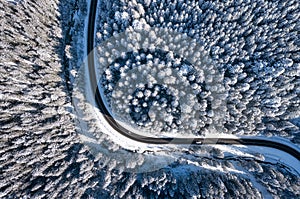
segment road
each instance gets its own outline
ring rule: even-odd
[[[106,121],[114,130],[126,137],[139,142],[150,144],[197,144],[197,145],[201,144],[232,145],[236,145],[259,146],[275,148],[284,152],[288,153],[296,158],[300,161],[300,151],[296,146],[294,147],[272,140],[261,138],[223,138],[165,138],[149,137],[140,135],[132,132],[126,129],[117,122],[110,114],[103,102],[99,91],[97,85],[96,73],[94,65],[94,53],[90,53],[94,50],[95,24],[97,4],[97,0],[91,0],[91,4],[89,18],[88,30],[87,51],[89,55],[88,58],[88,67],[90,79],[91,87],[92,91],[95,91],[95,100],[98,107],[102,113]]]

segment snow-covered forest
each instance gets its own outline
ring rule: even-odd
[[[147,26],[152,27],[170,29],[194,39],[205,49],[201,53],[207,52],[214,65],[223,75],[223,84],[227,91],[226,106],[226,115],[224,115],[224,128],[222,133],[241,135],[256,135],[285,137],[298,144],[300,132],[298,122],[300,113],[299,102],[299,83],[300,79],[299,50],[299,5],[298,1],[280,2],[257,1],[253,3],[249,1],[235,1],[223,3],[216,1],[122,1],[109,2],[100,0],[97,39],[101,50],[101,42],[117,34],[126,30],[130,27],[147,30]],[[121,79],[134,67],[138,68],[139,64],[154,64],[150,68],[163,64],[167,68],[176,69],[173,63],[166,56],[158,58],[156,54],[163,56],[161,52],[150,52],[138,52],[124,56],[110,66],[111,71],[106,71],[103,85],[111,88],[107,91],[109,100],[121,74]],[[148,105],[142,109],[142,101],[146,100],[140,96],[143,100],[135,105],[128,105],[133,102],[124,101],[123,106],[136,106],[136,110],[126,111],[131,115],[131,119],[142,126],[149,125],[150,118],[144,115],[149,111]],[[199,131],[195,134],[201,134],[204,126],[208,126],[211,122],[213,113],[212,109],[202,112],[196,106],[190,105],[191,109],[196,111],[198,115],[194,117],[197,121],[189,120],[190,125],[195,125]],[[193,72],[188,72],[187,77],[191,85],[199,82],[198,89],[204,92],[211,92],[202,85],[206,81]],[[121,42],[126,49],[139,42],[131,38],[124,38]],[[200,95],[206,95],[201,93],[196,95],[201,107],[208,106],[211,102]],[[172,48],[172,44],[184,49],[183,43],[167,41],[166,46]],[[176,115],[176,111],[163,116],[166,122]],[[150,73],[146,71],[145,83],[152,79],[160,79],[151,77]],[[162,125],[179,127],[174,118],[172,123]],[[186,57],[195,52],[186,49]],[[160,38],[154,35],[154,44]],[[170,76],[177,77],[167,73],[163,79]],[[153,68],[151,75],[156,72]],[[180,112],[188,109],[184,107]],[[197,75],[192,78],[188,75]],[[141,46],[146,44],[141,41]],[[199,68],[206,67],[202,64]],[[164,86],[168,86],[168,81]]]
[[[123,148],[108,135],[102,132],[94,115],[88,114],[81,118],[74,106],[88,111],[90,105],[74,100],[73,88],[85,58],[86,35],[85,31],[90,1],[80,0],[56,0],[40,1],[28,0],[14,1],[0,0],[0,138],[0,198],[300,198],[300,179],[298,173],[284,162],[266,154],[263,150],[255,151],[250,148],[235,146],[217,147],[213,146],[165,147],[159,146],[156,150],[137,153]],[[148,26],[155,28],[169,28],[196,40],[214,63],[219,72],[223,74],[222,82],[227,91],[224,127],[228,134],[239,135],[279,136],[299,145],[300,141],[299,118],[300,45],[299,41],[300,3],[296,0],[269,1],[265,0],[212,1],[156,0],[122,0],[116,1],[100,0],[98,4],[97,28],[95,42],[99,46],[106,40],[130,27],[141,28]],[[154,117],[163,117],[164,121],[172,127],[180,110],[189,112],[190,107],[178,102],[172,90],[158,85],[151,87],[142,85],[129,94],[134,98],[130,99],[132,118],[143,127]],[[145,57],[150,62],[159,62],[165,70],[157,71],[155,78],[161,77],[170,85],[174,80],[171,75],[183,74],[183,83],[195,88],[195,98],[203,85],[196,73],[189,73],[195,66],[182,60],[178,70],[170,71],[167,66],[168,53],[166,48],[166,57],[161,58],[162,53],[138,52],[124,58],[128,68]],[[142,100],[146,97],[154,96],[155,91],[166,98],[156,100],[169,113],[168,117],[148,113],[149,118],[144,121],[149,105]],[[197,125],[204,126],[214,115],[205,109]],[[116,70],[108,70],[103,76],[104,87],[112,78]],[[148,172],[139,172],[139,169],[148,169],[160,164],[162,165]],[[210,98],[203,97],[201,105],[209,104]],[[91,134],[95,137],[83,137],[86,132]],[[126,77],[118,82],[125,84]],[[83,126],[77,122],[82,120],[85,122]],[[147,67],[147,73],[153,72]],[[117,92],[110,97],[117,97]]]

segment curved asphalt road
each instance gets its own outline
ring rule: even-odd
[[[300,161],[300,154],[299,149],[290,146],[283,143],[278,142],[265,139],[249,138],[170,138],[159,138],[142,136],[138,134],[132,132],[126,129],[115,121],[106,108],[103,102],[99,91],[97,85],[97,81],[95,73],[94,60],[94,53],[92,52],[94,48],[95,23],[97,4],[97,0],[91,0],[91,4],[89,17],[88,32],[87,48],[88,56],[88,65],[90,80],[92,91],[95,91],[95,100],[98,107],[103,114],[106,120],[112,128],[124,136],[133,140],[140,142],[151,144],[208,144],[233,145],[248,145],[269,147],[278,149],[288,153],[296,158]]]

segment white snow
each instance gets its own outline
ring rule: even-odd
[[[88,71],[87,60],[84,67],[85,82],[82,82],[86,92],[85,96],[89,104],[88,107],[90,114],[91,120],[96,119],[97,123],[95,123],[102,133],[107,134],[112,141],[123,148],[131,150],[140,152],[149,151],[163,151],[167,153],[183,147],[188,147],[188,145],[184,146],[172,145],[156,145],[148,144],[137,142],[122,135],[114,130],[106,121],[103,115],[96,107],[94,99],[94,92],[92,92],[88,77]],[[300,174],[300,165],[298,160],[290,155],[278,150],[272,148],[252,146],[240,146],[212,145],[224,152],[225,156],[240,156],[244,157],[255,158],[254,153],[261,153],[265,156],[267,161],[275,163],[279,162],[286,165],[295,170],[295,173]],[[81,137],[84,142],[98,144],[94,136],[90,135],[87,131],[81,135]],[[224,172],[224,169],[220,167],[213,167],[209,165],[199,165],[203,168],[216,171]],[[224,137],[225,138],[234,137],[236,136],[224,134],[208,134],[207,137],[212,137],[216,136],[218,138]],[[119,123],[126,128],[136,133],[141,134],[141,133],[127,124],[120,120]],[[187,74],[191,69],[188,65],[184,65],[181,69],[179,73],[183,75]],[[165,134],[164,136],[177,137],[192,137],[192,135],[182,135],[174,134],[174,132],[170,132]],[[246,173],[244,171],[228,168],[227,171],[242,174]],[[139,21],[135,21],[135,28],[140,29],[144,25]],[[170,154],[163,156],[157,159],[163,162],[164,158],[167,157],[174,158]],[[85,33],[87,32],[87,19],[86,18],[85,23]],[[145,92],[138,95],[140,96],[144,95],[148,96],[150,94]],[[155,114],[150,112],[151,118],[155,118]],[[191,164],[198,164],[195,162],[188,162]],[[170,118],[166,118],[167,122],[171,120]],[[146,57],[152,60],[152,57],[148,56]],[[104,96],[102,91],[100,90],[102,96]],[[85,34],[85,40],[88,36]],[[168,70],[164,71],[169,74]],[[86,49],[86,46],[83,48]],[[177,63],[180,64],[180,61]],[[111,113],[113,116],[115,115]],[[190,77],[192,79],[194,78]]]
[[[249,149],[250,152],[259,152],[265,156],[265,161],[267,162],[276,163],[280,163],[287,166],[289,168],[291,168],[291,170],[294,174],[299,176],[300,174],[300,161],[293,156],[283,151],[276,149],[268,147],[251,146]]]
[[[200,167],[214,171],[223,172],[223,173],[227,172],[225,173],[229,172],[232,173],[245,174],[245,172],[235,169],[231,168],[228,168],[228,166],[225,170],[222,166],[221,168],[221,165],[216,166],[212,166],[207,164],[203,164],[201,165],[197,165],[195,166],[200,166]]]
[[[235,145],[231,146],[225,145],[215,145],[214,147],[219,149],[223,152],[225,156],[246,157],[256,158],[253,154],[257,153],[261,154],[265,157],[264,161],[274,163],[280,163],[294,170],[294,174],[299,175],[300,175],[300,163],[298,159],[297,159],[293,156],[283,151],[274,148],[258,146],[253,146]]]

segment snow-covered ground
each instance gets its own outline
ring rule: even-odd
[[[115,34],[113,38],[108,40],[104,44],[103,42],[95,49],[96,55],[97,60],[95,60],[98,64],[97,69],[98,67],[97,79],[101,79],[103,78],[102,74],[106,74],[106,78],[112,75],[110,70],[107,71],[105,67],[111,64],[114,60],[115,54],[121,55],[128,52],[135,51],[138,46],[145,48],[150,47],[152,43],[147,43],[139,42],[139,38],[142,34],[145,38],[146,33],[141,31],[141,30],[152,33],[148,37],[156,42],[154,47],[160,49],[170,48],[171,47],[171,51],[179,52],[181,51],[176,51],[177,47],[176,46],[172,46],[170,41],[165,40],[168,45],[157,43],[158,40],[163,41],[168,38],[179,38],[183,37],[182,43],[183,42],[188,40],[189,42],[186,43],[192,43],[195,41],[193,39],[189,39],[186,35],[177,34],[169,31],[167,35],[164,28],[160,35],[157,33],[162,30],[156,29],[151,29],[148,24],[143,21],[139,21],[137,20],[134,24],[133,28],[127,30],[127,32],[119,34]],[[89,82],[87,62],[85,61],[83,66],[84,70],[82,72],[83,79],[79,78],[79,85],[86,87],[84,93],[86,99],[90,104],[91,107],[87,110],[83,110],[89,113],[89,118],[94,118],[98,123],[99,127],[103,133],[109,135],[112,140],[119,145],[125,148],[130,149],[134,149],[140,151],[144,151],[149,149],[147,144],[138,143],[121,135],[109,126],[100,112],[95,108],[94,93],[89,86]],[[162,132],[156,129],[152,131],[148,131],[148,133],[144,133],[137,125],[128,125],[130,122],[130,117],[128,118],[129,113],[127,104],[125,103],[127,98],[130,97],[131,93],[125,94],[118,94],[122,97],[123,101],[125,99],[124,103],[118,102],[120,103],[113,104],[113,107],[121,105],[125,105],[122,114],[120,113],[113,112],[110,103],[107,102],[108,98],[106,101],[107,108],[111,111],[111,113],[119,123],[129,128],[134,132],[144,135],[153,136],[153,137],[158,136],[165,137],[163,136],[176,137],[190,137],[193,135],[186,128],[182,128],[184,133],[182,133],[175,131],[166,132]],[[139,72],[148,76],[152,71],[150,70],[147,72],[146,68],[138,68],[129,74],[122,72],[125,74],[121,74],[121,77],[130,77],[135,74]],[[188,126],[192,125],[194,130],[199,128],[195,117],[195,121],[188,117],[183,117],[183,124]],[[132,40],[125,44],[129,48],[122,51],[120,47],[116,46],[117,44],[115,38],[120,40],[130,38]],[[121,81],[117,83],[121,84],[125,84],[125,89],[120,88],[119,92],[123,91],[125,92],[133,89],[127,89],[126,84],[130,87],[131,86],[139,85],[138,81],[133,83],[131,82],[128,83],[129,78],[123,78],[128,81]],[[154,82],[151,82],[151,78],[144,76],[139,78],[143,80],[150,79],[150,83],[157,83],[159,79],[160,69],[162,70],[164,66],[162,65],[157,67],[158,75],[153,77],[152,78]],[[181,86],[185,84],[187,83],[173,82],[180,85],[177,89],[173,89],[173,93],[177,93],[185,89]],[[164,81],[168,75],[167,73],[160,78],[165,85],[171,87],[172,83],[169,85]],[[190,107],[190,109],[196,113],[187,112],[187,116],[191,115],[195,115],[197,113],[197,109],[193,109],[196,107]],[[107,98],[102,86],[99,84],[100,91],[104,99]],[[211,136],[219,132],[209,132],[203,136]],[[185,108],[181,108],[183,114],[189,107],[187,106],[182,106]],[[195,64],[198,59],[195,59],[195,53],[192,53],[192,57]],[[108,46],[114,44],[116,45],[112,48],[116,50],[113,52],[111,52],[111,48]],[[85,32],[87,32],[87,17],[85,20]],[[200,65],[203,67],[196,70],[204,71],[205,65]],[[165,115],[162,119],[163,122],[168,122],[164,120],[169,118]],[[97,16],[102,16],[103,14],[98,13],[100,9],[97,9]],[[226,108],[223,103],[222,111],[225,112]],[[166,124],[159,124],[159,130]],[[159,110],[155,112],[154,111],[154,115],[159,115],[158,111],[163,112]],[[155,71],[155,65],[149,67]],[[181,48],[183,44],[179,43],[178,46]],[[195,91],[188,92],[195,95]],[[222,76],[220,75],[217,77],[221,80]],[[106,56],[101,58],[101,53]],[[182,73],[180,68],[177,73]],[[99,63],[98,60],[102,60],[103,63]],[[199,45],[197,53],[201,48],[202,49]],[[214,113],[218,116],[221,112],[217,112],[218,114]],[[206,75],[202,79],[207,79]],[[153,150],[153,146],[150,146],[151,150]],[[107,49],[107,51],[103,51],[103,49]],[[226,95],[222,95],[222,97],[226,97]],[[175,78],[180,80],[180,77]],[[182,104],[186,101],[182,101],[181,100]],[[196,44],[193,46],[195,49]],[[98,18],[96,21],[100,21]],[[153,56],[150,53],[149,56]],[[111,56],[111,58],[107,57],[107,56]],[[211,87],[216,85],[210,85]],[[119,109],[115,110],[119,112]],[[215,118],[212,118],[214,122]],[[150,130],[152,127],[150,124]],[[158,147],[160,150],[161,146]],[[177,42],[181,41],[179,39]],[[204,55],[206,53],[203,51]],[[86,46],[83,47],[86,49]],[[114,96],[119,95],[115,94]],[[170,75],[172,74],[172,70]],[[121,44],[124,45],[125,43]],[[134,129],[137,128],[138,130]],[[154,134],[159,133],[161,134]]]
[[[111,6],[104,3],[98,7],[101,12],[97,21],[98,28],[96,41],[98,45],[98,58],[100,63],[98,67],[100,84],[103,98],[107,100],[107,105],[119,120],[128,124],[135,124],[134,128],[155,129],[153,133],[161,132],[160,129],[173,130],[177,132],[182,128],[185,133],[192,134],[205,134],[205,125],[215,122],[218,115],[222,120],[222,128],[219,132],[238,135],[282,136],[297,144],[299,128],[292,123],[299,111],[297,98],[298,94],[296,86],[288,87],[284,86],[289,84],[296,85],[299,77],[299,65],[291,59],[280,56],[268,56],[261,51],[251,55],[251,50],[242,50],[232,41],[234,36],[246,39],[238,41],[244,45],[254,47],[251,43],[262,42],[258,39],[241,35],[245,30],[240,24],[235,27],[237,31],[232,34],[228,34],[233,28],[229,25],[222,29],[222,34],[215,34],[205,28],[205,22],[193,16],[198,12],[191,8],[199,6],[194,2],[181,9],[195,18],[185,30],[185,19],[177,15],[169,19],[167,14],[163,15],[169,20],[168,24],[163,18],[156,16],[156,9],[163,10],[162,6],[156,7],[159,3],[143,3],[132,2],[137,8],[127,7],[127,3],[120,5],[115,5],[113,13],[103,8]],[[202,103],[179,103],[181,108],[180,113],[188,115],[187,120],[182,115],[183,122],[175,123],[178,119],[172,108],[166,106],[174,112],[157,110],[156,106],[145,102],[147,98],[142,92],[147,84],[158,82],[168,87],[172,97],[179,98],[180,92],[191,90],[185,97],[184,101],[192,100],[192,96],[197,96],[197,92],[202,92],[206,86],[199,84],[208,81],[210,75],[220,80],[220,85],[226,88],[224,95],[221,98],[221,111],[215,113],[207,108],[208,104],[214,105],[219,103],[211,102],[205,97],[196,97],[201,99]],[[204,58],[214,61],[211,69],[203,63],[190,65],[196,68],[196,73],[192,75],[182,76],[181,66],[176,73],[176,64],[185,66],[178,58],[174,63],[169,55],[157,57],[154,53],[160,50],[159,55],[163,55],[164,50],[175,56],[179,55],[190,63],[195,63],[199,54],[210,55]],[[226,6],[215,3],[207,3],[205,8],[218,7],[223,12],[211,14],[222,18],[222,13],[226,11]],[[168,13],[172,10],[176,13],[180,11],[174,8],[176,1],[171,6],[165,5]],[[219,22],[218,18],[212,16],[207,12],[208,20]],[[173,67],[170,74],[161,68]],[[211,75],[212,68],[222,76]],[[188,82],[193,82],[194,77],[199,83],[187,85]],[[209,74],[197,76],[203,70]],[[192,131],[187,130],[182,124],[191,127]],[[236,10],[232,9],[229,16],[239,17],[231,14]],[[166,104],[178,104],[174,100]],[[244,11],[253,7],[247,5]],[[275,9],[270,15],[280,11]],[[227,23],[231,24],[231,20],[226,18]],[[272,37],[272,31],[263,34],[268,34]],[[214,41],[225,40],[218,44]],[[172,89],[176,80],[174,87],[178,86],[177,90]],[[115,18],[107,19],[111,14]],[[176,52],[177,46],[182,48]],[[182,23],[176,25],[176,20]],[[239,54],[245,54],[243,59]],[[252,30],[262,34],[259,30]],[[154,69],[148,71],[146,67]],[[197,133],[195,129],[202,129]],[[242,1],[241,5],[248,4]],[[222,52],[227,55],[218,55]],[[121,60],[115,61],[118,56]],[[177,32],[178,38],[173,34]],[[127,14],[133,12],[133,16]],[[141,48],[145,52],[139,52]],[[195,45],[193,38],[197,41]],[[132,55],[127,53],[133,51]],[[152,48],[151,52],[146,51]],[[136,92],[138,87],[140,92]],[[197,50],[192,49],[196,46]]]
[[[133,151],[144,152],[150,151],[155,152],[165,153],[165,155],[156,157],[156,161],[160,161],[161,158],[164,159],[173,151],[177,151],[189,147],[188,145],[180,146],[170,144],[165,146],[148,144],[137,142],[122,135],[111,127],[107,122],[100,111],[96,107],[94,96],[94,91],[91,90],[90,82],[89,81],[87,61],[85,61],[81,71],[79,73],[79,78],[77,78],[78,88],[80,88],[83,93],[78,99],[84,103],[83,107],[77,106],[77,101],[75,105],[80,113],[81,110],[82,117],[87,121],[80,124],[81,128],[83,129],[81,137],[85,143],[89,143],[90,147],[95,147],[99,151],[103,151],[99,139],[105,134],[110,141],[112,146],[109,147],[118,149],[119,147]],[[292,157],[290,159],[286,157],[286,153],[271,153],[270,150],[265,150],[269,153],[264,154],[260,147],[245,147],[246,149],[241,147],[219,146],[213,146],[220,149],[224,155],[229,154],[236,156],[250,157],[254,158],[253,153],[260,153],[269,158],[271,154],[277,160],[286,160],[286,166],[292,166],[299,174],[299,168],[294,166],[299,161]],[[107,76],[112,74],[99,66],[98,59],[101,59],[98,51],[110,44],[114,40],[109,40],[109,42],[100,45],[91,53],[96,53],[96,58],[99,58],[94,62],[98,63],[98,71],[97,75],[98,79],[102,78],[101,74],[106,73]],[[138,130],[134,129],[134,127],[130,126],[121,118],[116,117],[115,119],[121,124],[138,134],[156,137],[160,135],[150,134],[154,132],[146,133],[141,133],[140,129]],[[215,132],[204,135],[208,137],[222,138],[237,137],[233,135]],[[174,137],[193,137],[193,134],[168,133],[159,136],[161,137],[167,136]],[[118,39],[125,38],[124,35],[128,36],[126,32],[125,34],[115,35],[113,39],[118,38]],[[111,107],[106,100],[106,107],[110,110],[112,115],[117,116],[111,109]],[[102,97],[106,97],[101,86],[100,86]],[[136,74],[139,72],[143,72],[140,69],[129,74]],[[177,160],[171,155],[170,157],[171,161]],[[86,21],[85,32],[87,32],[87,18]],[[162,161],[166,164],[169,164],[169,161]],[[150,71],[146,72],[141,74],[149,74]],[[292,145],[289,141],[285,140],[285,142]],[[126,84],[129,85],[138,85],[137,83],[135,84]],[[140,79],[144,80],[147,79],[146,77]],[[162,167],[159,163],[157,167]],[[125,154],[124,159],[128,156]],[[100,16],[98,12],[96,16]],[[118,154],[117,158],[121,158]],[[114,61],[112,58],[110,62]],[[92,124],[89,122],[93,120]],[[101,51],[104,55],[105,52]],[[100,132],[96,131],[97,128]],[[141,166],[145,169],[144,165]],[[136,33],[130,33],[131,35]],[[118,53],[122,55],[122,52]],[[93,125],[90,128],[89,125]],[[284,161],[280,162],[284,164]],[[128,76],[132,76],[127,74],[126,74]],[[86,40],[87,34],[85,38]],[[121,81],[121,83],[125,83]],[[215,168],[211,170],[217,169]]]
[[[300,180],[296,162],[287,155],[264,148],[233,146],[189,146],[141,146],[114,133],[105,122],[101,126],[102,117],[91,102],[85,101],[87,96],[85,91],[88,81],[84,78],[76,85],[68,87],[67,75],[81,74],[78,64],[83,59],[86,40],[84,36],[88,8],[85,1],[42,1],[26,0],[16,4],[0,1],[1,39],[0,73],[1,77],[0,90],[0,169],[0,198],[7,198],[156,198],[267,198],[271,196],[275,198],[299,198]],[[146,8],[141,2],[130,1],[130,6],[111,1],[102,0],[98,6],[99,14],[106,24],[100,20],[97,41],[110,37],[111,27],[124,28],[122,20],[131,25],[130,17],[143,18],[153,26],[160,27],[165,17],[164,13],[175,13],[166,26],[172,26],[175,18],[180,22],[175,29],[186,30],[182,26],[191,18],[195,19],[196,26],[203,36],[196,39],[211,51],[212,58],[228,66],[226,81],[230,88],[230,101],[238,104],[228,104],[232,119],[226,128],[233,132],[231,136],[245,135],[253,130],[261,130],[263,136],[278,135],[297,144],[297,128],[288,121],[292,118],[299,118],[297,95],[297,54],[298,50],[296,37],[299,3],[293,0],[280,2],[260,1],[236,1],[232,4],[215,1],[199,1],[199,6],[192,0],[188,5],[180,0],[167,5],[160,1],[145,1]],[[282,64],[271,66],[271,60],[277,57]],[[64,61],[64,49],[68,54],[69,61]],[[260,60],[249,65],[248,58]],[[111,20],[113,15],[119,22],[114,25]],[[70,8],[78,11],[73,15],[68,13]],[[175,11],[181,8],[185,9],[183,15]],[[192,14],[195,10],[200,14],[196,16]],[[75,27],[68,30],[68,24]],[[257,66],[253,72],[250,66]],[[295,164],[292,170],[288,164]],[[72,15],[74,20],[67,21]],[[267,39],[274,39],[271,44]],[[257,101],[263,102],[260,107]],[[71,96],[74,101],[70,103]]]
[[[189,148],[191,146],[165,145],[167,146],[157,145],[152,145],[141,143],[131,140],[117,132],[108,124],[100,111],[95,106],[94,93],[89,86],[88,69],[87,65],[84,65],[84,69],[81,71],[82,79],[79,79],[79,86],[82,90],[84,94],[80,100],[87,100],[85,105],[81,104],[83,112],[84,123],[81,127],[84,133],[81,134],[82,140],[88,145],[95,156],[103,156],[103,154],[112,158],[114,167],[118,170],[127,171],[135,173],[143,173],[149,171],[153,172],[159,169],[164,168],[177,162],[182,159],[186,159],[186,163],[171,170],[176,174],[184,175],[194,168],[195,172],[201,170],[208,170],[212,172],[227,173],[232,173],[242,178],[247,175],[252,184],[267,198],[271,196],[267,189],[259,179],[251,172],[256,172],[256,170],[248,170],[240,166],[239,162],[244,160],[254,162],[258,161],[273,165],[284,165],[292,170],[289,171],[299,177],[299,161],[293,157],[285,153],[263,147],[229,146],[220,145],[216,146],[200,146]],[[203,164],[199,159],[191,160],[198,156],[205,158],[211,158],[215,149],[219,150],[220,155],[225,161],[228,159],[235,162],[233,167],[223,167],[219,165]],[[112,71],[108,71],[102,68],[98,64],[98,79],[103,78],[104,73],[109,80],[112,76]],[[121,119],[116,116],[116,120],[126,127],[131,128],[134,132],[134,127],[128,125],[126,120],[122,119],[123,115],[121,115]],[[225,133],[221,134],[209,134],[205,136],[228,137],[238,137],[234,135]],[[99,56],[99,49],[105,55],[105,51],[101,47],[106,45],[102,42],[94,52]],[[106,107],[110,110],[112,115],[118,115],[112,111],[113,107],[106,100]],[[137,69],[129,75],[124,73],[122,77],[131,76],[134,78],[134,74],[141,72]],[[192,136],[187,134],[182,135],[178,134],[165,134],[162,136]],[[138,84],[136,83],[133,84],[126,82],[127,79],[119,82],[120,83],[128,86]],[[124,152],[123,149],[127,149],[131,151],[140,152],[134,155],[132,153]],[[101,95],[105,98],[104,90],[99,83]],[[196,147],[200,148],[202,153],[192,152]],[[126,160],[131,159],[139,159],[129,164]],[[101,59],[101,54],[96,61],[97,64],[98,59],[104,63],[106,59]],[[117,38],[122,38],[122,34],[118,35],[113,35]],[[185,155],[186,152],[192,153],[192,155]],[[103,16],[103,14],[97,13],[97,16]],[[291,143],[286,138],[284,142]],[[239,70],[232,67],[232,71]],[[264,102],[269,104],[272,102],[266,101]],[[141,130],[136,132],[141,134]],[[104,146],[102,142],[107,142]],[[107,181],[107,185],[112,182]],[[148,133],[143,135],[152,135]],[[107,59],[111,62],[114,60]],[[111,56],[113,52],[109,52]],[[140,78],[142,80],[147,78]],[[124,96],[128,97],[129,94]],[[120,52],[115,52],[121,54]]]

